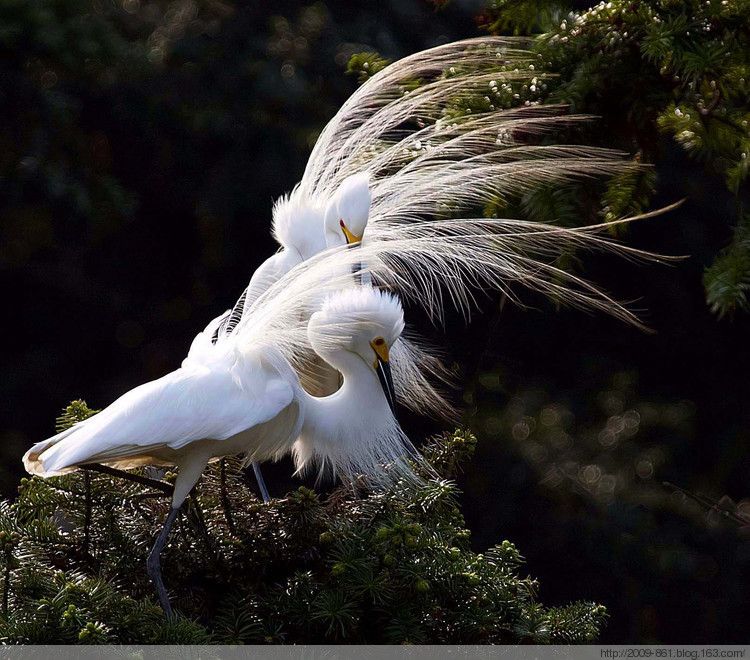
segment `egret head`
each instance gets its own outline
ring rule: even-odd
[[[329,471],[351,478],[363,476],[372,484],[386,484],[403,478],[414,479],[413,462],[421,460],[393,414],[394,402],[393,384],[390,376],[389,351],[399,339],[404,328],[403,310],[398,299],[391,294],[366,286],[353,286],[329,296],[319,311],[311,316],[308,326],[308,337],[315,352],[344,375],[343,384],[335,394],[318,399],[305,413],[305,426],[293,446],[294,461],[301,472],[318,465],[320,478]]]
[[[348,360],[362,361],[379,381],[392,412],[395,407],[395,395],[390,368],[390,349],[400,336],[404,328],[403,309],[398,299],[391,294],[371,287],[362,286],[349,288],[337,293],[326,300],[321,310],[312,315],[308,327],[308,334],[313,350],[331,364],[339,368]]]
[[[325,239],[320,230],[320,226],[323,213],[322,209],[308,199],[301,197],[296,189],[289,195],[283,196],[276,201],[273,208],[273,221],[272,225],[274,238],[286,249],[292,249],[297,251],[304,261],[326,248]]]
[[[361,241],[368,221],[371,202],[371,197],[369,175],[365,173],[359,173],[348,177],[343,181],[335,195],[326,208],[324,220],[327,246],[331,247],[346,244],[353,244]]]

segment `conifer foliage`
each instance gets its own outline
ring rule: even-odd
[[[537,583],[521,574],[522,556],[507,540],[481,554],[472,551],[457,500],[457,486],[450,480],[473,453],[476,438],[464,430],[429,440],[424,452],[438,475],[426,475],[421,485],[403,483],[385,492],[368,492],[362,484],[345,484],[323,497],[304,486],[264,506],[248,486],[236,460],[213,464],[196,488],[163,556],[165,578],[178,614],[167,621],[155,600],[145,569],[145,558],[170,504],[163,495],[107,475],[80,472],[45,480],[36,477],[24,480],[15,503],[0,502],[0,573],[2,580],[0,639],[3,643],[352,643],[396,643],[589,642],[595,638],[606,616],[603,606],[582,602],[560,608],[546,608],[537,601]],[[65,427],[93,413],[79,400],[68,407],[59,422]]]
[[[639,161],[659,167],[665,160],[665,146],[670,143],[702,167],[700,184],[685,187],[685,192],[715,182],[726,189],[726,200],[715,203],[716,214],[704,219],[707,226],[716,227],[717,221],[732,230],[733,238],[706,269],[704,279],[707,303],[719,317],[748,309],[750,282],[750,244],[746,237],[750,141],[750,4],[745,0],[609,0],[581,10],[587,3],[556,0],[489,0],[478,20],[479,27],[494,34],[538,34],[532,45],[539,59],[535,66],[540,75],[548,75],[540,99],[541,103],[566,103],[574,112],[591,113],[601,117],[598,134],[603,143],[630,152]],[[660,187],[654,174],[612,181],[601,214],[605,220],[615,219],[624,212],[640,211]]]

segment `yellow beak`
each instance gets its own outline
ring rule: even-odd
[[[358,237],[351,232],[346,225],[342,218],[339,222],[341,229],[345,236],[347,244],[349,245],[361,242],[361,237]]]
[[[385,342],[379,343],[371,342],[371,346],[376,354],[377,358],[375,361],[374,366],[377,368],[378,361],[379,362],[389,363],[389,348]]]

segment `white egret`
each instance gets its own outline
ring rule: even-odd
[[[291,451],[300,470],[316,464],[350,476],[358,472],[375,481],[386,481],[395,471],[383,471],[382,463],[394,463],[396,473],[409,470],[400,458],[409,446],[392,415],[393,390],[386,364],[389,348],[394,359],[394,380],[402,402],[420,411],[444,412],[448,407],[430,380],[442,375],[440,363],[413,337],[401,337],[402,313],[396,300],[367,286],[353,287],[353,277],[388,288],[423,308],[433,320],[441,320],[446,305],[469,314],[477,290],[502,291],[515,301],[517,284],[571,304],[599,309],[631,322],[638,322],[628,310],[586,281],[555,266],[555,258],[571,247],[602,248],[637,257],[645,254],[616,244],[599,235],[601,227],[571,229],[510,219],[471,217],[471,212],[489,200],[502,200],[570,180],[620,173],[632,167],[614,152],[582,146],[528,145],[523,139],[584,118],[560,116],[560,109],[522,108],[449,120],[442,117],[445,101],[470,85],[487,84],[492,76],[518,81],[528,77],[528,71],[483,72],[483,65],[528,57],[509,48],[514,43],[492,38],[442,46],[410,57],[384,69],[354,93],[319,136],[300,184],[274,207],[274,232],[284,249],[261,266],[235,310],[215,319],[196,337],[180,370],[128,392],[99,414],[31,448],[23,460],[30,473],[48,476],[95,462],[124,470],[142,465],[178,465],[179,472],[173,495],[173,507],[148,562],[166,611],[169,605],[161,578],[158,558],[178,509],[210,459],[241,452],[250,461],[274,459]],[[460,58],[462,67],[455,75],[443,76],[443,70]],[[417,79],[425,82],[405,95],[402,82]],[[312,396],[315,386],[336,391],[323,397]],[[331,373],[343,375],[341,386],[326,383]]]
[[[324,211],[318,203],[301,195],[296,190],[276,201],[273,209],[272,234],[281,247],[279,251],[260,265],[253,274],[249,283],[233,307],[208,325],[213,328],[213,339],[214,343],[231,334],[242,316],[244,309],[249,306],[276,281],[295,266],[326,248],[361,242],[367,222],[371,200],[367,173],[357,173],[347,177],[329,200]]]
[[[367,222],[371,200],[367,173],[358,173],[346,177],[323,209],[322,205],[311,199],[303,197],[296,189],[289,195],[281,197],[274,205],[272,217],[272,233],[280,246],[280,250],[261,264],[254,272],[247,287],[233,307],[211,323],[214,343],[231,334],[242,316],[243,310],[250,305],[275,282],[295,266],[326,248],[361,241]]]
[[[231,334],[242,316],[244,308],[252,303],[275,282],[299,263],[325,248],[325,241],[320,229],[324,211],[308,200],[293,195],[280,198],[273,207],[272,234],[280,245],[280,249],[260,265],[253,274],[248,285],[232,308],[210,323],[204,332],[210,333],[214,344]],[[252,466],[264,503],[271,499],[258,462],[252,461]]]
[[[245,307],[250,305],[275,282],[295,266],[327,247],[360,242],[366,225],[371,201],[367,174],[361,173],[347,177],[328,203],[324,214],[315,202],[294,193],[279,199],[274,206],[273,213],[272,233],[281,246],[279,251],[260,265],[233,308],[208,325],[212,330],[212,340],[215,344],[230,335],[241,318]],[[339,373],[319,360],[314,369],[314,373],[301,374],[306,389],[313,394],[323,395],[333,393],[340,385]],[[258,461],[253,461],[252,466],[263,500],[267,503],[270,499]]]
[[[357,287],[329,297],[309,321],[308,335],[313,351],[342,374],[343,384],[333,395],[318,398],[306,393],[290,364],[271,343],[242,344],[240,334],[212,349],[205,346],[173,373],[129,391],[97,415],[31,448],[24,457],[25,468],[31,473],[46,477],[62,474],[85,464],[100,463],[123,469],[144,465],[176,465],[179,470],[174,486],[171,511],[149,557],[148,568],[167,614],[171,609],[161,575],[159,557],[180,508],[210,459],[242,453],[252,460],[269,460],[293,452],[300,467],[316,457],[348,472],[362,469],[371,474],[373,461],[398,462],[408,442],[393,416],[394,395],[389,363],[389,350],[400,337],[404,325],[402,307],[395,296],[367,287]],[[374,457],[368,448],[377,447]]]
[[[453,242],[494,241],[498,252],[489,259],[496,269],[492,286],[498,286],[514,301],[513,282],[541,291],[563,302],[595,307],[634,323],[633,315],[592,286],[554,267],[554,257],[572,246],[588,246],[620,250],[594,234],[600,227],[577,232],[515,220],[473,218],[466,213],[489,202],[529,193],[540,186],[555,186],[575,178],[584,179],[621,173],[634,167],[617,153],[591,147],[529,144],[554,129],[586,121],[590,118],[564,115],[562,107],[525,107],[450,118],[445,116],[446,100],[479,87],[528,82],[532,55],[518,48],[518,40],[487,37],[443,45],[403,58],[374,75],[350,97],[321,133],[310,156],[301,181],[290,195],[277,202],[273,220],[281,209],[290,209],[286,245],[293,245],[297,230],[309,242],[329,248],[362,240],[374,250],[373,271],[365,267],[358,276],[367,284],[372,276],[422,305],[436,321],[441,317],[443,302],[440,283],[455,275],[449,261],[443,274],[413,268],[415,258],[431,264],[430,236],[452,237]],[[449,405],[427,376],[446,377],[439,363],[410,341],[401,341],[397,350],[403,353],[395,363],[394,377],[399,389],[408,393],[403,402],[417,411],[438,415],[451,413]],[[337,383],[336,375],[318,363],[302,379],[313,393],[328,393]],[[221,332],[229,335],[253,302],[241,298]],[[459,299],[448,300],[466,311],[472,301],[458,288]],[[401,240],[421,238],[408,249],[426,245],[408,256]],[[315,240],[308,238],[318,228],[323,207],[324,235]],[[415,287],[414,277],[428,278]],[[404,85],[420,79],[420,86]]]
[[[280,246],[280,250],[264,261],[254,272],[248,285],[233,308],[222,315],[214,330],[213,341],[217,341],[223,336],[230,334],[241,317],[243,308],[251,303],[271,285],[296,265],[325,248],[325,241],[319,228],[323,215],[323,210],[298,196],[292,195],[278,200],[273,209],[272,233]]]
[[[324,216],[324,227],[326,247],[333,247],[345,244],[356,244],[362,241],[368,221],[371,203],[372,202],[369,177],[365,171],[349,176],[342,182],[332,199],[328,203]]]

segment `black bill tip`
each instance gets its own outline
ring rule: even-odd
[[[384,392],[394,418],[396,414],[395,401],[395,390],[393,382],[390,364],[378,358],[376,371],[382,388]]]

